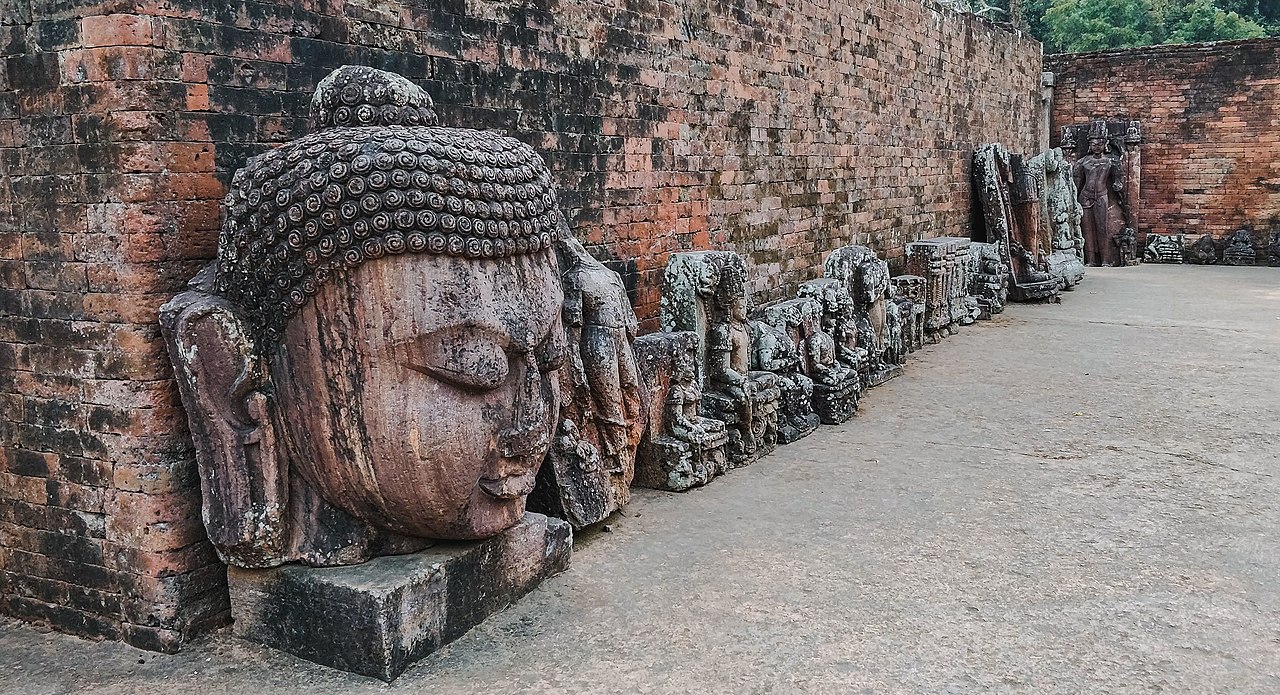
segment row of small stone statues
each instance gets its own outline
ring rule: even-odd
[[[887,264],[865,246],[840,247],[825,259],[824,278],[801,283],[794,298],[751,310],[745,259],[727,250],[678,253],[670,257],[662,289],[661,332],[637,337],[638,322],[621,277],[590,255],[568,230],[546,162],[526,143],[494,133],[438,125],[430,95],[402,76],[361,66],[343,66],[321,81],[311,102],[309,134],[251,158],[231,181],[216,258],[159,312],[197,456],[205,528],[228,573],[237,633],[327,664],[387,678],[568,564],[572,528],[598,523],[628,502],[632,483],[670,490],[687,490],[815,430],[851,418],[865,389],[899,374],[907,354],[967,323],[1002,310],[1009,288],[1008,245],[975,244],[964,238],[939,238],[908,244],[905,275],[891,279]],[[354,565],[393,555],[413,555],[365,575],[300,568]],[[407,618],[376,597],[395,595]],[[443,539],[477,544],[433,547]]]
[[[1226,237],[1219,248],[1219,244],[1212,235],[1204,234],[1188,245],[1187,235],[1149,233],[1146,237],[1144,260],[1154,263],[1187,263],[1208,265],[1220,263],[1235,266],[1254,266],[1261,260],[1255,246],[1254,234],[1247,229],[1241,229]],[[1266,256],[1269,266],[1280,267],[1280,231],[1271,235]]]
[[[321,81],[311,104],[311,133],[252,159],[237,173],[227,197],[217,259],[160,311],[197,454],[206,528],[223,561],[242,568],[270,568],[295,561],[314,566],[348,565],[420,549],[434,541],[490,538],[519,523],[528,507],[580,527],[599,522],[628,502],[632,483],[670,490],[688,489],[854,413],[864,390],[900,373],[907,353],[963,324],[1001,311],[1011,286],[1007,247],[947,237],[908,244],[905,275],[891,279],[887,264],[868,248],[846,245],[825,258],[825,278],[802,282],[794,299],[750,309],[744,258],[726,250],[671,255],[662,289],[661,332],[640,337],[623,281],[574,239],[559,209],[550,171],[533,148],[510,137],[436,125],[430,95],[401,75],[347,65]]]
[[[602,363],[582,371],[610,377],[575,379],[583,397],[567,399],[558,434],[530,503],[531,509],[569,520],[576,528],[598,522],[626,502],[630,469],[627,453],[634,447],[634,484],[679,492],[697,486],[813,432],[821,424],[835,425],[852,418],[866,389],[901,374],[908,354],[962,326],[1002,311],[1007,294],[1009,272],[995,246],[950,236],[908,244],[906,264],[911,273],[890,278],[889,266],[867,247],[853,245],[836,249],[825,258],[823,278],[801,283],[794,298],[751,309],[746,291],[747,267],[743,257],[725,250],[672,254],[665,271],[661,307],[662,332],[637,337],[631,350],[580,344],[579,354],[604,356]],[[633,358],[641,388],[626,393],[616,387],[631,380],[627,363]],[[644,422],[630,429],[638,438],[626,441],[628,412],[648,412]],[[612,472],[610,484],[602,486],[582,476],[598,470]],[[570,274],[566,274],[566,286],[585,285]],[[611,272],[597,265],[595,273]]]

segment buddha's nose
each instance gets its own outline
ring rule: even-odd
[[[525,353],[522,383],[516,394],[510,425],[498,434],[498,451],[504,459],[519,459],[528,466],[536,466],[549,449],[551,438],[551,408],[553,395],[544,380],[532,353]]]

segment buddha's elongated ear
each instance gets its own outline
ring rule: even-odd
[[[195,288],[179,295],[161,308],[161,320],[194,441],[202,491],[202,515],[209,537],[224,561],[242,567],[269,567],[288,561],[286,517],[288,490],[287,462],[277,442],[268,377],[260,354],[237,309],[224,299]]]

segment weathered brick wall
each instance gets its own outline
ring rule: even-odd
[[[1141,120],[1144,126],[1139,232],[1228,235],[1241,228],[1251,228],[1260,251],[1274,232],[1280,232],[1280,38],[1245,41],[1161,47],[1046,57],[1046,69],[1057,73],[1051,117],[1055,134],[1066,124],[1085,122],[1091,118],[1120,116]]]
[[[0,221],[0,587],[4,612],[82,635],[121,638],[149,648],[173,647],[183,634],[226,618],[225,576],[202,535],[191,449],[154,318],[157,307],[211,252],[221,185],[214,172],[210,142],[190,142],[166,129],[185,106],[185,85],[165,80],[165,64],[181,62],[146,18],[91,16],[104,8],[71,2],[0,3]]]
[[[970,150],[989,140],[1030,152],[1038,140],[1040,45],[978,19],[930,9],[915,0],[771,2],[532,0],[527,2],[318,0],[259,2],[216,0],[22,0],[13,12],[0,0],[0,441],[0,577],[4,611],[71,631],[170,650],[199,628],[225,620],[224,572],[202,539],[191,447],[155,321],[156,310],[215,250],[219,200],[231,175],[248,157],[302,133],[308,96],[324,73],[344,63],[372,64],[419,80],[436,99],[444,124],[508,131],[546,153],[575,231],[601,257],[616,259],[635,289],[637,312],[653,327],[662,268],[671,251],[711,247],[734,248],[749,257],[757,299],[769,299],[816,275],[824,252],[852,241],[872,244],[897,260],[905,242],[924,236],[968,233]]]

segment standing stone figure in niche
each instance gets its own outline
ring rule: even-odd
[[[729,438],[724,422],[701,416],[702,390],[696,375],[697,336],[691,332],[661,332],[644,335],[635,341],[634,348],[643,380],[654,405],[649,410],[646,429],[637,452],[635,483],[640,486],[673,491],[681,491],[705,484],[728,469],[726,448]]]
[[[1250,266],[1256,264],[1256,253],[1252,233],[1245,228],[1237,231],[1228,237],[1223,252],[1223,261],[1224,265],[1241,266]]]
[[[564,297],[552,245],[563,227],[550,174],[539,155],[518,140],[487,132],[438,126],[430,97],[420,87],[397,75],[367,68],[343,67],[320,82],[311,105],[312,133],[252,159],[233,177],[216,259],[160,314],[196,445],[206,529],[224,562],[259,569],[293,561],[322,566],[360,563],[376,556],[418,550],[434,539],[481,539],[497,534],[525,519],[525,499],[552,441],[560,405],[557,373],[568,347],[560,318]]]
[[[566,298],[565,309],[572,358],[571,363],[575,387],[586,390],[591,406],[590,415],[600,435],[602,453],[611,472],[620,473],[631,470],[635,444],[638,440],[643,405],[640,397],[643,391],[631,346],[638,329],[638,321],[628,299],[621,277],[588,254],[577,240],[564,237],[557,246]]]
[[[891,279],[891,300],[898,305],[903,324],[904,355],[922,349],[924,344],[926,307],[925,300],[927,279],[916,275],[899,275]]]
[[[1129,228],[1133,227],[1123,195],[1125,187],[1120,157],[1107,155],[1108,136],[1104,125],[1090,134],[1088,154],[1076,162],[1073,169],[1073,178],[1079,192],[1078,199],[1083,210],[1082,229],[1085,239],[1086,265],[1103,266],[1114,266],[1122,264],[1120,259],[1121,251],[1114,241],[1119,230],[1111,230],[1110,211],[1113,204],[1121,207],[1124,217],[1124,227]]]
[[[672,254],[665,271],[661,305],[661,319],[664,332],[691,330],[699,337],[698,373],[703,385],[703,414],[728,424],[730,433],[730,464],[742,467],[776,447],[777,410],[780,393],[776,377],[770,373],[751,370],[752,347],[745,289],[746,262],[736,253],[717,251]]]
[[[585,475],[573,461],[560,456],[561,448],[554,448],[539,477],[539,485],[530,501],[530,508],[567,519],[577,528],[601,521],[629,501],[635,453],[644,425],[645,394],[631,346],[639,325],[619,275],[591,256],[565,229],[555,247],[565,296],[563,320],[568,336],[568,357],[560,387],[566,395],[562,416],[573,423],[581,438],[597,450],[603,465],[597,475]]]
[[[1136,260],[1136,241],[1137,237],[1136,230],[1131,227],[1124,227],[1114,235],[1113,242],[1116,248],[1117,257],[1119,266],[1126,266],[1135,264]]]
[[[909,351],[906,341],[908,328],[907,324],[908,320],[900,304],[891,295],[886,304],[886,316],[887,324],[886,337],[885,362],[891,365],[904,365]],[[890,289],[892,294],[892,285]]]
[[[842,283],[853,304],[852,314],[856,317],[860,342],[865,348],[868,358],[867,366],[863,369],[867,386],[878,385],[902,373],[901,363],[890,360],[889,319],[890,276],[888,265],[871,249],[864,246],[851,245],[839,248],[829,254],[824,262],[824,275]]]
[[[1009,270],[997,246],[992,244],[974,242],[971,246],[970,263],[970,294],[976,298],[981,314],[980,318],[988,319],[997,314],[1002,313],[1007,302]]]

